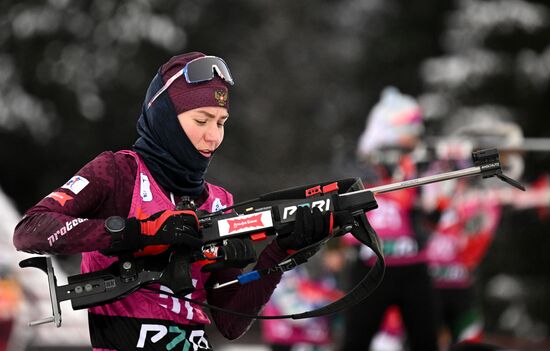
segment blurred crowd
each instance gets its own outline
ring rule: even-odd
[[[515,210],[538,209],[543,222],[550,203],[550,184],[546,175],[542,173],[536,181],[524,184],[527,190],[523,192],[495,179],[482,179],[478,176],[450,180],[376,196],[379,208],[367,213],[369,221],[382,240],[387,268],[383,282],[368,299],[342,314],[305,320],[263,320],[259,323],[263,348],[273,351],[394,351],[467,350],[496,350],[505,348],[489,337],[485,331],[483,308],[478,289],[478,270],[498,233],[504,216],[513,216]],[[525,138],[520,127],[512,121],[487,117],[456,127],[443,135],[427,135],[421,107],[415,98],[404,94],[394,87],[387,87],[381,92],[380,99],[367,116],[365,129],[357,144],[356,164],[365,188],[472,167],[471,153],[476,150],[495,147],[499,149],[504,173],[517,180],[522,180],[524,154],[531,152],[548,152],[543,143],[537,143],[537,148],[530,148],[534,140]],[[50,325],[31,328],[25,327],[28,321],[46,317],[51,313],[45,275],[37,270],[21,270],[16,263],[29,256],[15,251],[11,242],[12,231],[20,217],[9,200],[0,194],[1,235],[0,252],[0,351],[62,346],[86,349],[88,342],[86,312],[65,310],[63,328],[57,329]],[[347,235],[333,240],[307,264],[286,273],[263,312],[264,315],[293,314],[307,311],[337,300],[367,272],[374,262],[373,252]],[[55,261],[59,279],[71,274],[77,265],[61,258]],[[238,340],[227,345],[238,344]]]
[[[361,304],[349,310],[343,315],[313,323],[289,321],[267,321],[262,324],[264,339],[274,350],[361,350],[382,351],[470,349],[475,350],[495,350],[511,346],[500,346],[486,334],[481,297],[477,288],[479,282],[478,269],[499,230],[502,216],[513,216],[516,210],[539,209],[540,221],[545,221],[545,210],[550,206],[550,190],[547,175],[541,174],[537,180],[526,185],[524,193],[504,182],[473,177],[458,178],[430,184],[420,188],[413,188],[377,195],[378,209],[367,213],[370,223],[381,238],[387,267],[383,282],[372,295]],[[421,107],[415,99],[402,93],[396,87],[388,87],[383,90],[379,101],[368,114],[366,127],[357,145],[357,163],[363,171],[364,188],[464,169],[472,166],[472,151],[498,147],[504,174],[514,179],[522,179],[525,152],[550,152],[548,140],[526,139],[517,123],[488,116],[454,128],[451,132],[441,136],[427,135]],[[374,253],[348,235],[336,247],[322,253],[324,262],[316,266],[326,268],[321,276],[298,275],[281,281],[282,289],[277,289],[265,313],[287,308],[296,313],[319,300],[320,287],[313,291],[301,287],[313,284],[325,284],[329,281],[333,289],[346,289],[365,275],[374,262]]]

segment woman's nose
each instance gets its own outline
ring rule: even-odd
[[[213,123],[212,125],[208,126],[204,137],[207,142],[213,142],[218,143],[221,139],[221,133],[220,128],[216,125],[218,124]]]

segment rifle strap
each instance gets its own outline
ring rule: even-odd
[[[376,233],[368,221],[364,213],[355,217],[356,222],[351,232],[353,236],[363,244],[366,245],[373,250],[377,257],[376,263],[371,268],[365,277],[350,291],[342,298],[332,303],[318,309],[298,314],[288,316],[289,318],[296,319],[312,318],[335,313],[358,304],[366,298],[376,289],[383,279],[385,268],[384,258],[381,252],[381,243]]]

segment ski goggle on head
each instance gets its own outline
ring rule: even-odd
[[[204,56],[192,60],[185,65],[183,69],[179,71],[167,80],[163,87],[157,92],[147,104],[148,109],[153,103],[163,92],[167,90],[176,79],[183,75],[188,84],[197,83],[208,81],[214,78],[215,72],[223,80],[232,85],[234,84],[234,82],[226,62],[221,58],[214,56]]]

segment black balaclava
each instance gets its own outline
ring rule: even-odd
[[[168,94],[161,94],[147,110],[147,105],[150,100],[161,88],[165,84],[158,73],[151,83],[147,92],[145,101],[137,125],[139,137],[133,146],[135,151],[140,155],[155,179],[165,190],[173,193],[177,196],[187,195],[193,198],[197,197],[204,191],[204,177],[211,159],[200,154],[189,139],[178,121],[176,112]]]

